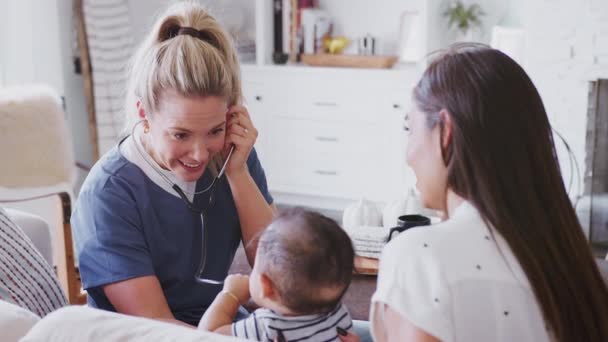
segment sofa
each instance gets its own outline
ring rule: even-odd
[[[84,306],[67,306],[54,311],[43,318],[24,308],[0,299],[0,338],[1,342],[26,341],[147,341],[153,340],[174,341],[234,341],[235,339],[192,329],[188,329],[172,324],[149,319],[129,316],[95,309]],[[41,217],[15,209],[7,209],[7,215],[25,234],[47,262],[51,263],[53,254],[51,242],[49,225]]]
[[[53,312],[42,319],[29,311],[17,306],[0,300],[0,331],[2,331],[2,340],[7,342],[16,341],[85,341],[90,340],[117,341],[148,341],[152,340],[173,341],[237,341],[237,339],[206,332],[192,330],[164,322],[103,311],[83,306],[69,306]],[[376,278],[372,276],[355,275],[344,300],[355,319],[368,320],[370,299],[375,289]],[[11,215],[31,239],[37,248],[48,248],[47,232],[43,228],[49,226],[37,216],[17,211],[11,211]],[[243,248],[238,248],[230,273],[249,273],[250,269]],[[607,284],[608,284],[608,260],[597,259],[598,265]]]

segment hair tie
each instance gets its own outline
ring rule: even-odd
[[[211,37],[206,31],[197,30],[197,29],[190,27],[180,27],[178,31],[177,30],[177,35],[189,35],[211,44],[212,42]]]

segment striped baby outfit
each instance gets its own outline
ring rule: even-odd
[[[30,240],[16,224],[12,221],[4,210],[0,207],[0,300],[16,304],[42,317],[58,308],[66,305],[66,299],[51,267],[36,249]]]
[[[255,311],[247,318],[236,322],[232,324],[232,334],[234,336],[251,340],[264,341],[274,341],[279,331],[282,333],[286,340],[291,342],[302,341],[320,342],[329,341],[339,341],[338,334],[336,328],[339,327],[347,331],[352,330],[352,319],[348,310],[342,303],[330,313],[301,316],[283,316],[271,310],[263,308]]]

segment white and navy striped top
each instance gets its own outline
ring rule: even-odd
[[[66,299],[50,266],[34,246],[31,241],[23,232],[8,216],[4,210],[0,207],[0,300],[12,303],[22,307],[41,317],[65,305]]]
[[[317,342],[332,341],[339,341],[338,334],[336,328],[339,327],[347,331],[352,331],[352,318],[347,308],[341,304],[330,313],[301,316],[284,316],[268,309],[262,308],[255,311],[247,318],[236,322],[232,324],[232,335],[237,337],[259,341],[274,341],[279,331],[281,331],[286,340],[291,342],[302,341],[313,341]]]

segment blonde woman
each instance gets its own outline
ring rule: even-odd
[[[274,210],[262,167],[253,148],[258,133],[245,107],[240,105],[241,89],[237,57],[228,35],[206,11],[194,3],[179,3],[170,7],[158,21],[133,58],[127,95],[126,108],[129,135],[97,162],[82,187],[72,219],[82,279],[91,306],[127,314],[196,325],[205,310],[222,289],[221,279],[225,278],[237,247],[242,242],[247,245],[272,219]],[[256,248],[247,249],[249,262],[253,264]]]

